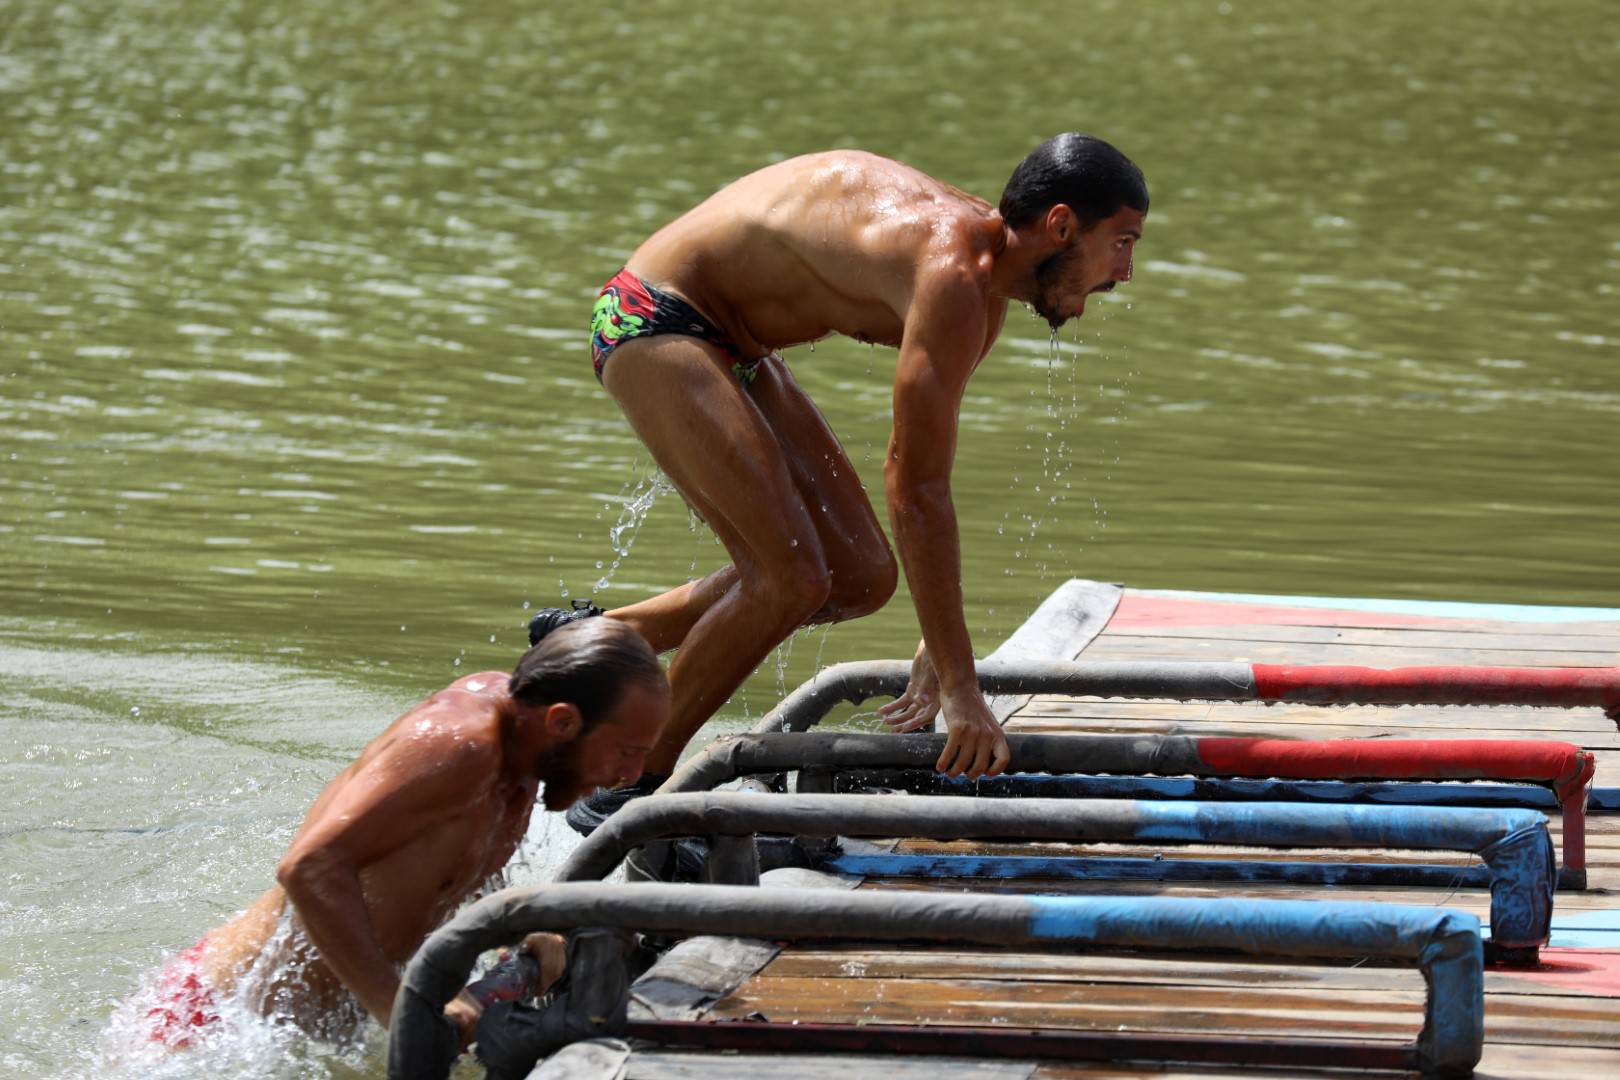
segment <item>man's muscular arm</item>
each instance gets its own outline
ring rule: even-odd
[[[995,722],[978,687],[971,644],[963,613],[959,535],[950,487],[960,405],[965,386],[983,352],[987,334],[985,293],[971,272],[957,264],[931,268],[919,282],[906,321],[896,373],[893,402],[894,422],[884,473],[891,524],[940,690],[949,739],[936,768],[953,775],[994,775],[1004,769],[1010,756],[1004,734]]]
[[[446,724],[435,724],[429,714],[413,732],[402,735],[342,780],[337,790],[325,795],[277,867],[277,877],[324,961],[371,1015],[386,1027],[399,981],[393,962],[378,941],[360,879],[361,870],[428,833],[493,782],[499,763],[499,749]]]

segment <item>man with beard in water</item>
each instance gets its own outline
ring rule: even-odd
[[[856,618],[883,607],[896,586],[896,561],[858,477],[837,438],[776,350],[836,333],[898,349],[884,477],[889,518],[923,633],[906,693],[881,711],[892,730],[915,731],[943,711],[948,740],[936,768],[951,775],[995,775],[1008,764],[1008,745],[979,688],[964,614],[958,530],[950,483],[963,389],[1001,330],[1009,301],[1023,301],[1055,329],[1083,313],[1088,296],[1129,280],[1149,201],[1143,173],[1117,149],[1095,137],[1069,133],[1040,144],[1013,172],[997,207],[897,162],[867,153],[840,151],[790,159],[741,178],[650,237],[600,292],[593,312],[592,349],[595,371],[663,472],[726,546],[732,565],[654,598],[606,613],[635,627],[659,651],[680,647],[671,669],[673,718],[647,762],[648,774],[627,790],[599,792],[569,811],[569,824],[586,833],[627,799],[653,790],[673,768],[684,745],[772,650],[801,626]],[[545,609],[530,624],[531,640],[602,610],[578,601],[572,609]]]
[[[159,1003],[146,1013],[153,1039],[175,1048],[220,1022],[219,1003],[232,995],[247,1009],[298,1024],[316,1034],[338,1034],[358,1020],[356,1005],[387,1026],[399,980],[397,971],[426,937],[468,897],[504,868],[524,835],[542,782],[544,808],[558,812],[600,786],[616,786],[637,777],[670,713],[670,691],[655,654],[637,631],[621,621],[595,620],[563,628],[523,655],[512,675],[491,671],[463,677],[398,718],[321,792],[277,868],[277,883],[239,916],[172,959],[159,978]],[[540,962],[542,984],[561,973],[563,943],[554,935],[533,935],[527,945]],[[445,1011],[469,1041],[481,1008],[465,990]]]

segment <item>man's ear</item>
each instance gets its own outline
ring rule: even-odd
[[[1044,219],[1045,230],[1049,239],[1060,245],[1067,245],[1076,233],[1080,231],[1079,222],[1071,207],[1063,203],[1057,203],[1049,209]]]
[[[561,742],[571,741],[579,736],[583,727],[583,717],[578,707],[570,703],[554,703],[547,706],[542,717],[542,728],[548,737],[554,741]]]

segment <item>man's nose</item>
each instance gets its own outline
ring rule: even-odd
[[[1133,273],[1133,255],[1127,254],[1125,258],[1122,273],[1116,275],[1116,280],[1120,282],[1128,282],[1132,279]]]

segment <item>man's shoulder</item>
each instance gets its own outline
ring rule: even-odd
[[[466,690],[476,693],[495,688],[504,689],[510,679],[509,673],[501,671],[484,671],[463,676],[450,684],[445,690]]]
[[[459,757],[482,755],[499,749],[501,701],[461,684],[469,681],[476,682],[479,676],[470,676],[437,692],[402,715],[368,748],[368,753],[391,748],[397,752],[414,754],[430,747],[437,753],[452,753]]]
[[[941,230],[943,235],[918,262],[916,270],[916,291],[945,295],[958,300],[987,297],[990,290],[993,261],[988,248],[968,225],[948,226]]]

